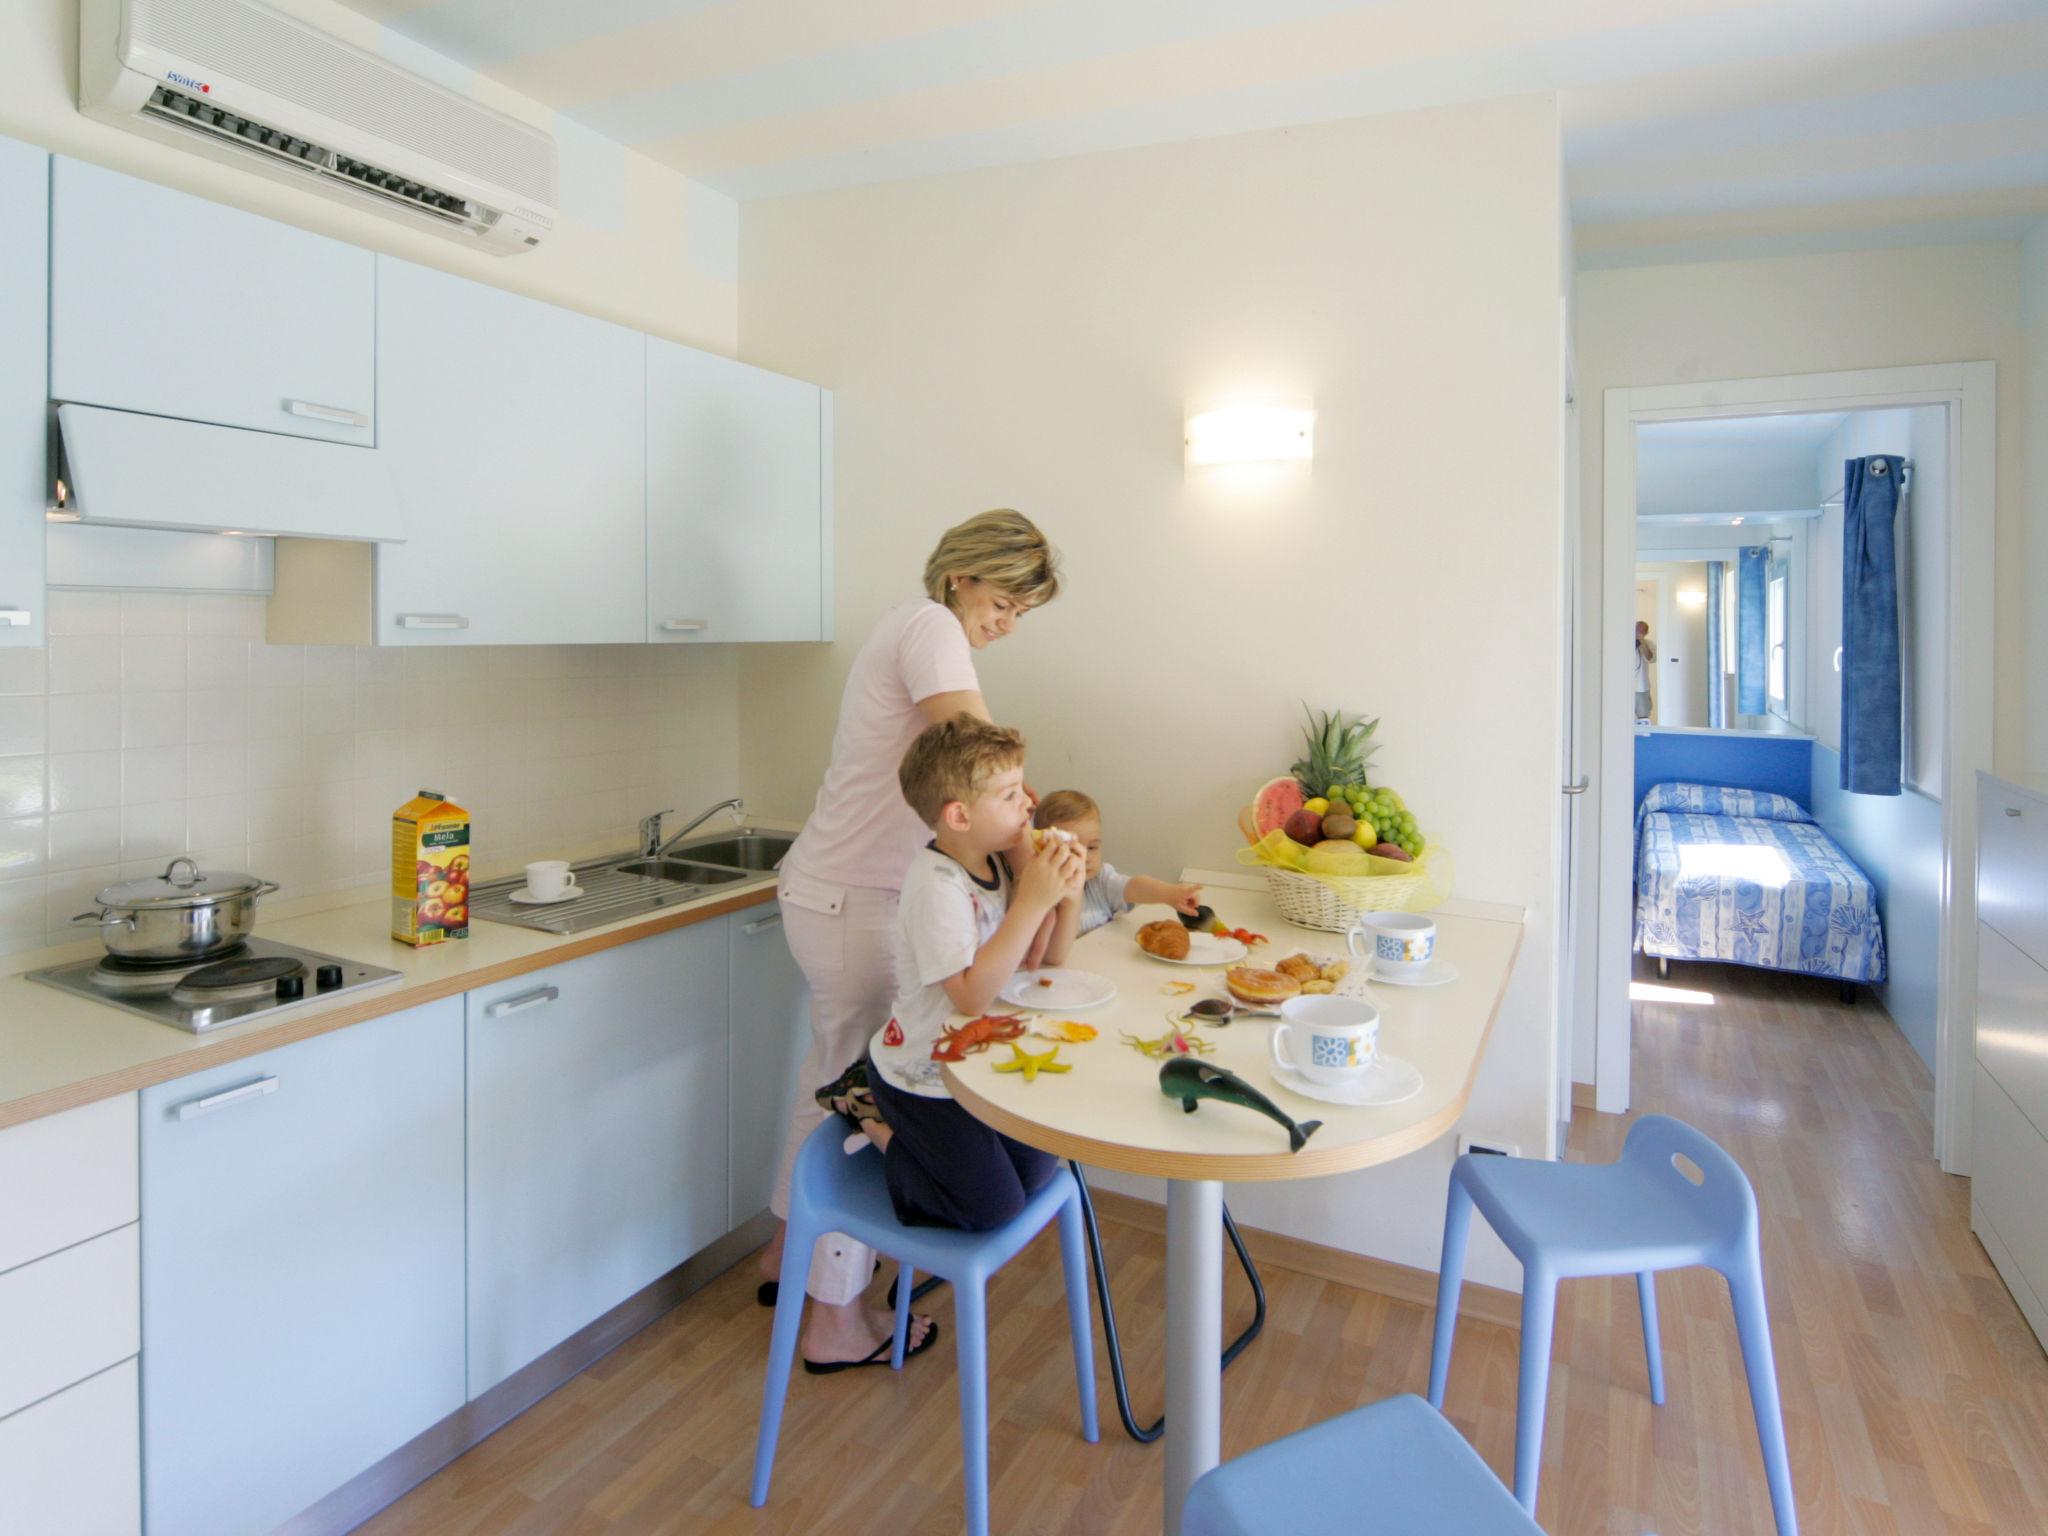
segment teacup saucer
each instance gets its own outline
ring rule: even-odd
[[[1323,1102],[1354,1107],[1374,1107],[1400,1103],[1420,1093],[1423,1085],[1422,1073],[1413,1064],[1383,1052],[1377,1052],[1372,1066],[1356,1080],[1342,1084],[1328,1084],[1311,1081],[1293,1067],[1269,1062],[1268,1066],[1276,1083],[1287,1091]]]
[[[586,893],[580,889],[573,889],[552,897],[543,897],[532,893],[530,889],[523,887],[508,893],[507,899],[512,903],[520,905],[552,905],[574,900]]]
[[[1434,987],[1456,981],[1460,974],[1454,964],[1444,958],[1435,958],[1417,970],[1400,975],[1388,974],[1376,962],[1372,965],[1370,978],[1371,982],[1414,987]]]

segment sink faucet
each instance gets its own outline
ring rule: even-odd
[[[720,811],[730,810],[736,826],[744,826],[745,818],[742,797],[735,796],[715,804],[694,818],[680,830],[664,839],[662,835],[663,817],[674,813],[672,808],[641,818],[639,825],[640,844],[642,857],[650,859],[662,858],[670,848]]]

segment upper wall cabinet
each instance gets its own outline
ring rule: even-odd
[[[48,495],[45,440],[46,356],[45,334],[48,179],[49,158],[43,150],[0,138],[0,646],[40,646],[44,640],[44,510]]]
[[[647,639],[664,642],[817,641],[831,638],[830,397],[817,386],[660,339],[648,339],[646,361],[647,479]]]
[[[376,561],[376,642],[383,643],[536,644],[640,641],[645,635],[645,439],[643,413],[645,337],[619,326],[388,257],[378,257],[379,446],[403,507],[409,542],[379,549]]]
[[[59,156],[51,177],[49,396],[57,400],[365,446],[374,442],[376,269],[373,253],[258,216]]]

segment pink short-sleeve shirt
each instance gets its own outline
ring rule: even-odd
[[[921,597],[887,612],[859,651],[846,682],[829,765],[810,819],[784,862],[784,870],[836,885],[900,889],[912,858],[932,835],[903,799],[897,774],[903,755],[926,724],[918,704],[935,694],[979,690],[970,646],[960,620],[942,604]]]

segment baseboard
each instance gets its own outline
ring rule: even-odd
[[[1576,1109],[1597,1109],[1597,1090],[1594,1084],[1574,1081],[1571,1085],[1571,1104]]]
[[[427,1430],[280,1527],[272,1536],[343,1536],[444,1467],[725,1272],[772,1237],[775,1219],[766,1210],[675,1268],[516,1373]]]
[[[1436,1273],[1241,1225],[1239,1231],[1252,1255],[1261,1263],[1434,1309],[1438,1281]],[[1521,1297],[1516,1293],[1467,1280],[1461,1288],[1459,1315],[1519,1329]],[[1091,1188],[1091,1195],[1100,1215],[1154,1234],[1165,1233],[1164,1206],[1116,1192]]]

